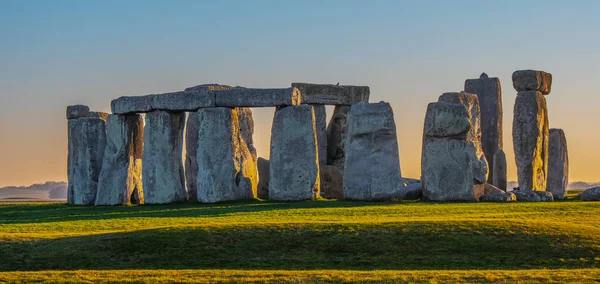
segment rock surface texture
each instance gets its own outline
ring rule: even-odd
[[[498,78],[489,78],[486,73],[482,73],[479,79],[470,79],[465,81],[465,92],[477,95],[480,107],[481,117],[480,121],[481,135],[481,140],[482,148],[490,169],[494,169],[496,165],[494,155],[503,148],[503,129],[502,120],[503,116],[501,88],[500,82]],[[495,178],[494,171],[490,170],[488,177],[487,182],[496,186],[502,188],[501,184],[494,183]],[[505,160],[500,160],[499,163],[505,162],[497,167],[506,168]],[[497,181],[506,180],[506,175],[504,172],[504,176],[498,177]]]
[[[276,108],[272,127],[271,142],[269,193],[269,198],[273,200],[286,201],[297,201],[318,198],[320,193],[320,180],[318,150],[314,112],[312,107],[308,105],[301,105]]]
[[[142,160],[144,132],[143,118],[139,115],[134,114],[130,115],[120,115],[112,114],[107,119],[106,124],[107,140],[103,159],[102,170],[99,177],[98,188],[95,205],[104,205],[144,204],[144,199],[142,180]]]
[[[346,155],[343,175],[344,191],[344,199],[355,200],[371,200],[376,201],[391,200],[397,192],[401,189],[403,180],[401,176],[396,129],[392,108],[389,103],[381,102],[379,103],[360,103],[352,105],[348,119],[348,129],[345,150]]]
[[[513,88],[518,92],[535,91],[539,91],[544,95],[548,95],[551,91],[552,75],[543,71],[529,70],[519,70],[512,73]]]
[[[262,199],[269,199],[269,183],[270,161],[259,156],[257,163],[258,172],[259,176],[257,191],[257,196]]]
[[[370,90],[368,86],[353,86],[343,85],[321,84],[299,83],[292,83],[292,87],[298,88],[302,94],[302,99],[303,103],[308,104],[335,105],[350,105],[362,102],[369,102]]]
[[[258,179],[257,161],[240,132],[240,117],[247,114],[239,114],[239,109],[219,107],[215,108],[202,109],[198,111],[198,128],[197,161],[198,165],[197,188],[197,200],[203,203],[212,203],[225,201],[249,199],[255,198],[257,193]],[[253,129],[247,131],[254,132]]]
[[[513,133],[513,141],[519,186],[521,190],[538,190],[542,191],[546,190],[548,167],[548,153],[549,139],[548,116],[545,99],[541,92],[535,91],[518,92],[514,108]]]
[[[78,117],[77,119],[68,119],[68,184],[67,201],[69,204],[82,205],[94,205],[98,187],[98,179],[102,168],[102,164],[106,142],[106,123],[105,119],[109,114],[87,112],[86,116],[82,116],[84,112],[77,111],[77,115],[74,115],[75,110],[81,107],[72,107],[66,111],[68,117],[71,110],[71,117]]]
[[[350,106],[336,106],[327,128],[327,164],[337,167],[340,171],[344,172],[345,152],[345,146],[348,124],[348,115],[350,110]]]
[[[585,190],[581,195],[581,200],[586,201],[600,201],[600,187],[596,187]]]
[[[569,164],[567,144],[566,138],[563,129],[550,129],[549,134],[549,146],[548,169],[547,191],[551,192],[556,199],[563,199],[568,189],[569,178]]]
[[[144,135],[144,149],[142,157],[143,166],[142,171],[143,180],[144,198],[146,204],[161,204],[182,201],[187,198],[187,193],[185,187],[183,162],[182,161],[183,133],[185,121],[185,113],[180,112],[154,111],[146,114],[146,119]]]
[[[517,201],[517,197],[511,192],[507,192],[505,193],[490,193],[482,195],[480,199],[481,202],[506,202]]]
[[[425,119],[422,155],[422,169],[423,197],[428,200],[439,201],[476,201],[484,192],[484,184],[487,179],[488,168],[486,159],[481,147],[481,133],[479,119],[479,106],[477,96],[472,94],[462,93],[446,93],[440,96],[439,102],[429,104]]]
[[[297,105],[302,103],[302,96],[300,91],[296,88],[263,89],[241,88],[235,88],[228,90],[223,90],[211,91],[215,94],[216,106],[221,107],[267,107],[282,106]]]
[[[320,168],[321,180],[321,197],[328,199],[343,199],[343,174],[336,166],[326,165]]]
[[[321,168],[327,165],[327,124],[326,109],[324,105],[312,105],[314,110],[315,116],[316,133],[317,137],[319,158],[319,164]]]
[[[493,180],[492,184],[499,188],[503,190],[507,190],[507,169],[506,158],[505,154],[503,150],[499,150],[493,155],[494,164],[492,169],[493,175]]]

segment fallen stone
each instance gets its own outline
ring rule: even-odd
[[[543,71],[529,70],[519,70],[512,73],[513,86],[517,92],[538,91],[545,95],[549,94],[551,91],[552,75]]]
[[[95,201],[98,188],[98,179],[102,168],[102,164],[106,143],[106,129],[105,120],[101,118],[86,117],[68,120],[68,184],[67,203],[77,205],[93,205]]]
[[[326,110],[324,105],[312,105],[314,109],[317,140],[318,144],[319,164],[321,168],[327,165],[327,125]]]
[[[216,106],[221,107],[265,107],[286,106],[303,104],[301,92],[296,88],[263,89],[243,88],[234,88],[229,90],[219,90],[210,92],[215,94],[216,100]]]
[[[501,87],[499,79],[495,77],[490,79],[486,73],[482,73],[480,78],[466,80],[464,88],[465,92],[477,95],[479,102],[481,114],[481,139],[482,149],[484,153],[490,169],[495,169],[495,164],[494,155],[503,148],[503,126],[502,121],[503,117]],[[500,187],[498,184],[494,183],[494,171],[490,170],[488,177],[487,182]]]
[[[514,190],[510,192],[512,192],[516,197],[518,202],[519,201],[534,202],[538,202],[542,201],[541,197],[536,191],[528,190]]]
[[[600,201],[600,187],[593,187],[595,188],[590,188],[584,191],[581,195],[581,200],[584,201]]]
[[[493,167],[493,179],[492,184],[497,187],[503,190],[507,190],[507,169],[506,158],[505,154],[501,148],[494,154],[493,158],[494,162]]]
[[[505,192],[501,193],[488,193],[481,196],[480,199],[481,202],[508,202],[517,201],[517,199],[516,195],[511,192]]]
[[[564,199],[564,195],[566,194],[568,186],[569,166],[567,142],[563,129],[549,129],[549,146],[548,169],[547,191],[550,191],[556,199]]]
[[[241,136],[238,109],[218,107],[198,110],[198,133],[205,133],[205,135],[199,135],[197,149],[198,176],[197,181],[197,200],[204,203],[211,203],[236,200],[251,199],[256,197],[258,182],[258,172],[256,162],[246,143]]]
[[[321,180],[321,197],[328,199],[343,199],[343,175],[341,171],[337,167],[329,165],[325,165],[320,168]]]
[[[514,108],[513,131],[513,141],[519,186],[521,190],[538,190],[542,191],[546,190],[547,175],[548,169],[548,148],[549,140],[548,115],[546,107],[546,101],[542,93],[533,91],[531,92],[520,92],[517,96]]]
[[[144,149],[142,157],[143,166],[142,171],[143,180],[144,198],[146,204],[162,204],[182,201],[187,198],[187,192],[185,188],[184,171],[182,160],[183,134],[185,119],[185,113],[181,112],[154,111],[146,114],[145,119],[146,119],[144,135]]]
[[[90,111],[89,107],[85,105],[72,105],[67,107],[66,114],[67,119],[73,119],[82,118],[88,116],[88,115]]]
[[[554,201],[554,198],[552,193],[547,191],[533,191],[540,196],[540,201],[544,202],[549,201]]]
[[[111,102],[111,109],[114,114],[143,113],[157,110],[176,111],[195,111],[201,108],[215,107],[215,93],[220,91],[180,91],[176,92],[161,94],[156,94],[141,96],[124,96],[116,99]]]
[[[496,187],[495,186],[488,183],[485,183],[484,190],[484,194],[500,194],[505,193],[504,191]]]
[[[335,105],[350,105],[362,102],[369,102],[370,90],[368,86],[354,86],[323,84],[297,83],[292,83],[292,87],[298,88],[302,94],[303,98],[303,103],[308,104]]]
[[[269,199],[269,182],[270,164],[269,160],[259,157],[257,162],[257,166],[259,175],[257,191],[257,196],[262,199]]]
[[[393,112],[389,103],[381,102],[379,103],[360,103],[352,105],[348,119],[348,129],[345,150],[346,155],[343,175],[344,191],[344,199],[380,201],[391,200],[396,192],[401,189],[403,180],[401,174],[396,129]]]
[[[422,198],[423,191],[421,182],[415,182],[417,183],[412,183],[407,185],[407,186],[402,187],[397,195],[399,200],[418,200]]]
[[[327,128],[327,164],[335,166],[342,172],[344,171],[345,153],[345,146],[348,124],[348,115],[350,110],[350,106],[343,106],[339,105],[335,106],[333,114]]]
[[[320,181],[318,151],[314,111],[312,107],[307,105],[280,107],[275,112],[272,128],[271,141],[269,192],[269,198],[273,200],[286,201],[297,201],[318,198],[320,191]]]
[[[99,177],[98,188],[95,205],[110,205],[143,204],[144,198],[142,180],[142,160],[144,132],[143,118],[139,115],[134,114],[130,115],[119,115],[113,114],[108,117],[106,123],[107,141],[103,159],[102,170]]]
[[[407,186],[411,184],[417,183],[421,183],[421,180],[420,179],[408,178],[404,177],[403,180],[402,184],[405,186]]]

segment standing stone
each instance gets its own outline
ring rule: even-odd
[[[108,117],[106,124],[107,140],[102,168],[99,178],[98,189],[95,205],[104,205],[144,204],[144,199],[142,180],[142,160],[144,132],[143,120],[142,116],[136,114],[128,115],[121,115],[113,114]]]
[[[269,197],[269,182],[270,164],[269,160],[259,157],[257,163],[257,165],[259,176],[257,192],[257,196],[262,199],[268,199]]]
[[[327,128],[327,164],[335,166],[343,172],[344,171],[345,153],[345,146],[348,123],[348,115],[350,110],[350,106],[336,105],[331,119]]]
[[[162,204],[186,200],[186,192],[184,178],[184,169],[182,161],[183,134],[185,119],[185,113],[181,112],[154,111],[146,114],[146,120],[144,138],[143,165],[142,169],[145,204]]]
[[[186,145],[185,168],[185,175],[187,191],[189,200],[197,201],[197,179],[198,171],[196,158],[198,143],[198,115],[196,111],[189,113],[186,124],[186,132],[185,139]],[[187,88],[184,91],[203,91],[226,90],[233,88],[227,85],[213,84],[202,84]]]
[[[314,109],[317,140],[318,144],[319,162],[320,167],[324,167],[327,163],[327,129],[326,110],[325,105],[312,105]]]
[[[346,156],[343,175],[344,191],[344,198],[352,200],[390,200],[401,189],[403,180],[401,176],[399,156],[395,122],[392,109],[389,103],[381,102],[379,103],[359,103],[352,106],[348,118],[348,130],[345,148]]]
[[[67,107],[67,109],[66,113],[67,119],[75,119],[79,118],[86,117],[89,115],[90,111],[89,107],[85,105],[72,105]]]
[[[507,170],[506,157],[504,151],[501,149],[496,152],[492,158],[494,162],[492,171],[493,173],[493,179],[492,184],[501,189],[507,191]]]
[[[337,167],[329,165],[325,165],[320,168],[321,180],[321,197],[328,199],[343,199],[343,175]]]
[[[198,110],[198,139],[196,160],[198,165],[197,184],[197,200],[204,203],[211,203],[234,200],[251,199],[255,197],[258,183],[258,175],[256,160],[240,132],[240,126],[238,108],[217,107]],[[254,131],[250,128],[249,133]]]
[[[98,187],[98,180],[102,167],[102,163],[106,142],[106,130],[105,121],[108,114],[102,113],[92,113],[88,112],[85,116],[78,116],[79,118],[68,120],[68,186],[67,201],[69,204],[82,205],[90,205],[94,204]]]
[[[318,150],[318,144],[316,135],[315,116],[312,106],[306,105],[280,107],[276,109],[272,126],[271,143],[270,177],[269,184],[269,198],[273,200],[286,201],[297,201],[318,198],[320,193],[320,180]]]
[[[514,108],[513,131],[513,141],[518,177],[519,188],[522,190],[538,190],[542,191],[546,190],[547,175],[548,169],[548,146],[549,140],[548,115],[546,107],[546,101],[542,93],[537,91],[525,91],[518,93]]]
[[[495,169],[495,164],[494,155],[503,148],[503,129],[502,120],[503,116],[501,88],[500,82],[498,78],[489,78],[486,73],[482,73],[479,79],[470,79],[465,81],[465,92],[477,95],[480,107],[481,115],[481,140],[482,148],[490,169],[491,169]],[[499,187],[502,185],[494,183],[495,174],[493,170],[491,170],[488,176],[487,182]],[[506,180],[506,173],[505,175],[497,180]],[[506,168],[506,164],[498,166],[501,168]]]
[[[563,199],[568,187],[569,165],[567,143],[563,129],[549,129],[549,146],[548,169],[548,174],[547,191],[551,192],[556,199]]]
[[[448,103],[444,102],[430,103],[425,117],[422,153],[422,176],[423,198],[427,200],[438,201],[476,201],[484,192],[487,168],[484,155],[481,155],[481,145],[477,142],[479,130],[473,128],[478,128],[478,119],[472,117],[480,112],[474,108],[479,108],[475,95],[466,94],[461,96],[467,103]],[[443,95],[440,100],[449,100],[453,95]]]

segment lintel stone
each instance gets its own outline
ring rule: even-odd
[[[368,86],[360,86],[323,84],[299,83],[292,83],[292,87],[298,88],[302,94],[303,103],[308,104],[337,105],[350,105],[362,102],[369,102],[370,90]]]

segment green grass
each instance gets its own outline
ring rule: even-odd
[[[80,207],[51,203],[0,203],[0,282],[39,281],[116,281],[151,282],[172,280],[181,282],[206,281],[271,281],[344,282],[359,278],[370,281],[510,281],[542,282],[551,281],[591,281],[600,279],[600,203],[572,201],[540,203],[427,203],[419,202],[381,203],[326,201],[287,203],[253,201],[213,205],[183,204],[155,206],[103,207]]]

